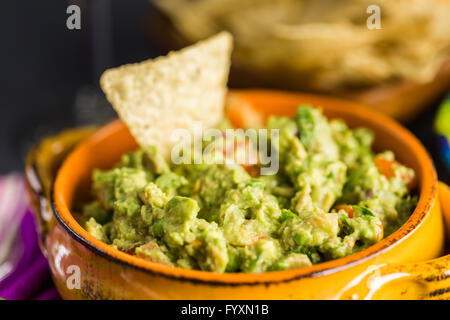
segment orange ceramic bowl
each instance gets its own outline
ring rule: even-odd
[[[30,185],[31,198],[38,199],[34,206],[41,225],[43,250],[49,261],[53,279],[63,298],[72,299],[88,298],[94,299],[276,299],[414,298],[441,297],[449,292],[438,292],[440,287],[447,284],[438,279],[442,272],[448,272],[450,259],[446,257],[425,262],[442,254],[444,245],[444,228],[438,192],[437,176],[431,160],[425,149],[415,137],[398,123],[383,115],[351,102],[311,95],[263,90],[233,91],[234,96],[251,105],[265,115],[295,115],[296,105],[305,104],[322,107],[327,118],[343,118],[350,127],[362,126],[370,128],[375,132],[376,138],[374,145],[375,150],[389,149],[395,152],[398,160],[414,169],[417,175],[420,198],[417,207],[407,222],[396,232],[364,251],[339,259],[304,268],[257,274],[232,273],[224,274],[172,267],[144,260],[117,250],[96,239],[84,230],[75,219],[73,209],[76,202],[85,199],[89,192],[91,172],[95,168],[110,168],[117,162],[122,154],[138,147],[136,143],[123,123],[118,120],[105,126],[86,139],[71,152],[62,164],[55,179],[51,201],[53,216],[45,208],[45,196],[38,197],[37,188]],[[74,270],[80,270],[80,287],[73,285]],[[28,180],[38,185],[39,178],[29,173]]]

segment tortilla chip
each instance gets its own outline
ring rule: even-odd
[[[230,58],[232,47],[232,36],[227,32],[222,32],[210,38],[194,45],[158,58],[135,64],[126,65],[105,71],[100,80],[100,84],[108,99],[122,120],[127,126],[140,146],[156,145],[165,157],[169,159],[171,148],[178,142],[171,140],[174,129],[186,129],[193,135],[193,122],[200,122],[205,129],[217,124],[223,117],[228,75],[230,66]]]

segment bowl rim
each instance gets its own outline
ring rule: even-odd
[[[414,135],[396,121],[385,115],[354,102],[316,95],[264,89],[254,89],[252,90],[234,90],[230,92],[258,95],[271,94],[277,96],[288,96],[307,99],[311,98],[317,101],[322,101],[326,109],[334,109],[346,113],[341,107],[348,106],[353,107],[351,113],[357,113],[359,117],[365,118],[370,121],[381,124],[403,140],[406,146],[413,150],[422,172],[422,177],[419,187],[419,200],[415,209],[407,221],[396,231],[381,241],[360,252],[341,258],[321,263],[308,267],[279,271],[273,271],[253,274],[243,273],[219,273],[207,271],[185,269],[177,267],[173,267],[139,258],[113,248],[92,236],[77,222],[70,212],[63,195],[59,192],[64,182],[64,172],[70,163],[82,150],[99,141],[110,132],[123,128],[124,124],[118,119],[106,124],[71,151],[59,168],[50,193],[51,197],[50,201],[53,213],[56,219],[71,236],[80,243],[95,253],[111,261],[154,275],[176,280],[227,286],[271,284],[294,281],[304,278],[320,277],[343,270],[362,263],[394,247],[418,228],[429,213],[437,193],[437,175],[431,159],[424,147]]]

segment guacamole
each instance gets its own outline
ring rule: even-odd
[[[319,109],[308,106],[300,106],[295,117],[268,117],[267,130],[278,129],[279,170],[273,175],[259,175],[256,165],[215,162],[212,158],[199,164],[181,164],[169,163],[151,146],[123,155],[120,162],[110,170],[94,170],[92,177],[93,201],[83,206],[82,222],[90,234],[115,248],[141,258],[171,266],[217,272],[243,272],[252,273],[299,268],[346,256],[364,249],[378,242],[401,226],[408,218],[417,203],[417,197],[412,195],[414,172],[396,161],[392,152],[386,151],[376,154],[370,149],[374,138],[372,131],[365,128],[349,129],[343,120],[338,119],[328,120]],[[211,143],[203,143],[203,149],[210,147]],[[259,150],[251,149],[256,155]]]

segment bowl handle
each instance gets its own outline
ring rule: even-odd
[[[43,243],[48,232],[52,230],[56,222],[51,209],[50,204],[51,199],[50,195],[54,179],[59,166],[67,155],[78,143],[86,138],[94,132],[94,127],[85,127],[83,128],[64,131],[60,134],[44,138],[40,143],[33,147],[27,156],[25,166],[25,177],[31,210],[34,214],[38,226],[41,246],[44,249]]]
[[[439,199],[444,220],[446,233],[447,243],[450,247],[450,187],[446,184],[442,182],[439,182],[438,188],[439,192]]]
[[[359,277],[354,285],[346,288],[337,298],[342,299],[450,299],[450,254],[438,258],[419,263],[393,264],[375,266]],[[445,223],[448,243],[450,244],[450,187],[439,181],[439,199]]]

